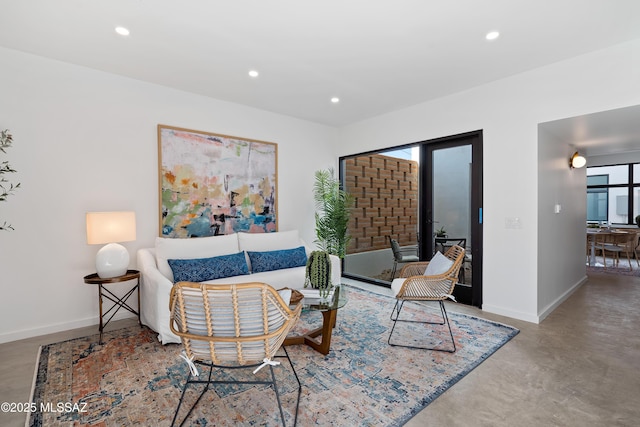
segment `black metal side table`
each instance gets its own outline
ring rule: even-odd
[[[100,342],[102,345],[102,337],[104,329],[118,311],[123,308],[138,316],[138,321],[141,326],[140,313],[140,272],[137,270],[128,270],[124,275],[111,278],[100,278],[97,273],[90,274],[84,277],[84,282],[88,284],[98,284],[99,299],[100,321],[99,329],[100,335]],[[103,285],[108,284],[131,281],[136,280],[135,285],[121,298],[117,296]],[[137,291],[138,301],[138,306],[136,311],[126,302],[136,290]],[[107,311],[103,313],[103,297],[114,303]],[[105,323],[103,320],[109,313],[110,315]]]

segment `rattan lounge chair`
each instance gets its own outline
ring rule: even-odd
[[[454,299],[452,295],[455,286],[458,280],[458,274],[464,260],[465,251],[461,246],[453,245],[445,252],[444,257],[451,261],[451,265],[444,272],[434,275],[425,275],[429,262],[416,262],[405,265],[399,274],[404,278],[395,279],[391,285],[396,297],[396,301],[391,316],[393,324],[388,340],[389,345],[438,351],[455,352],[456,346],[444,303],[445,299]],[[451,338],[452,348],[432,347],[424,347],[392,342],[392,338],[397,322],[407,322],[429,324],[447,325]],[[404,304],[409,301],[419,302],[438,301],[443,321],[437,322],[417,321],[399,318]]]
[[[283,425],[285,420],[273,366],[275,358],[287,358],[298,384],[298,392],[294,420],[296,425],[301,389],[301,384],[285,347],[281,347],[285,355],[276,355],[288,333],[298,320],[302,307],[301,303],[292,310],[275,289],[265,283],[254,283],[218,285],[184,282],[173,285],[170,300],[171,320],[170,329],[181,338],[190,369],[172,424],[175,425],[187,388],[193,384],[206,384],[203,391],[183,419],[181,426],[188,419],[196,405],[212,384],[269,384],[274,389]],[[271,379],[262,381],[231,381],[224,378],[215,380],[211,378],[218,368],[227,369],[254,368],[268,366]],[[205,379],[199,380],[198,366],[205,366]]]

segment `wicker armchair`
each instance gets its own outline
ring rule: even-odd
[[[285,347],[283,356],[276,355],[288,333],[299,319],[302,305],[298,305],[292,310],[275,289],[265,283],[225,284],[208,284],[181,282],[173,286],[170,297],[171,331],[181,338],[185,355],[189,361],[190,369],[172,424],[176,422],[187,388],[192,384],[206,384],[203,391],[183,419],[180,425],[184,424],[199,401],[211,384],[270,384],[274,389],[283,425],[285,425],[285,418],[280,399],[273,367],[275,358],[287,358],[298,384],[298,394],[295,412],[294,425],[296,424],[301,390],[301,384]],[[247,381],[211,380],[217,368],[226,369],[236,369],[260,367],[269,366],[271,379],[262,381]],[[207,379],[199,380],[198,366],[205,366],[208,370]]]
[[[448,248],[444,255],[451,263],[447,270],[441,274],[431,275],[425,275],[429,262],[417,262],[408,264],[401,270],[400,274],[403,278],[395,279],[392,283],[392,289],[395,293],[396,303],[391,314],[393,325],[388,340],[390,345],[439,351],[456,352],[456,347],[443,300],[450,299],[455,300],[452,294],[458,279],[459,271],[464,261],[465,251],[462,247],[455,245]],[[451,338],[452,348],[423,347],[393,343],[392,338],[397,322],[407,322],[429,324],[447,325]],[[442,317],[442,322],[429,322],[400,319],[400,313],[406,301],[438,301]]]

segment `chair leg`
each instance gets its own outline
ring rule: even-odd
[[[628,251],[625,251],[625,253],[627,257],[629,265],[629,271],[633,271],[632,270],[631,258],[630,255]]]
[[[206,392],[208,391],[211,384],[251,384],[255,385],[260,384],[271,385],[274,389],[283,426],[286,426],[285,418],[273,366],[269,365],[271,376],[271,381],[249,381],[211,380],[212,374],[214,368],[232,369],[250,369],[259,366],[260,364],[242,366],[226,367],[217,366],[210,363],[196,361],[195,363],[201,365],[210,367],[209,375],[207,380],[195,380],[190,371],[181,394],[180,400],[172,421],[171,426],[176,425],[176,420],[183,402],[187,388],[192,384],[205,384],[204,389],[181,422],[178,426],[183,426]],[[298,414],[302,388],[301,383],[294,366],[285,347],[281,347],[284,351],[285,355],[275,356],[277,358],[286,358],[288,361],[298,385],[298,391],[293,426],[297,425]]]
[[[296,404],[293,426],[296,426],[298,417],[299,405],[301,397],[301,392],[302,388],[301,383],[294,366],[288,354],[286,347],[284,346],[281,347],[285,354],[285,356],[276,356],[279,357],[286,357],[290,365],[295,378],[298,385],[298,390]],[[285,424],[284,417],[283,419],[283,427]],[[282,415],[282,408],[281,413]],[[275,383],[274,386],[275,388]]]
[[[391,274],[391,281],[393,281],[394,280],[397,268],[397,260],[394,259],[394,262]]]
[[[190,384],[199,383],[204,383],[206,384],[203,390],[195,402],[191,407],[181,423],[180,422],[180,426],[183,426],[185,422],[189,417],[201,399],[208,390],[211,383],[211,378],[213,370],[213,367],[210,367],[209,373],[207,381],[198,381],[192,379],[193,375],[190,371],[189,373],[181,394],[180,400],[172,421],[171,426],[174,426],[179,412],[184,399],[185,394],[187,389]]]
[[[400,313],[404,304],[405,300],[396,300],[396,304],[395,304],[390,317],[393,323],[388,339],[388,345],[394,346],[417,349],[448,352],[453,354],[456,350],[456,346],[449,320],[443,300],[437,301],[439,302],[442,318],[442,322],[430,322],[399,319]],[[391,340],[397,322],[418,323],[436,325],[447,325],[453,349],[446,348],[426,347],[414,346],[392,343]],[[393,316],[395,311],[395,317]]]

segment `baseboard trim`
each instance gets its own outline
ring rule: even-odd
[[[538,314],[539,322],[543,320],[566,300],[585,283],[589,278],[585,275],[577,282],[570,288],[560,296],[553,302],[546,307],[543,311]]]
[[[539,323],[538,316],[531,314],[512,310],[501,307],[483,303],[482,307],[482,311],[486,311],[486,312],[516,319],[532,323]]]
[[[99,321],[99,316],[93,316],[93,317],[67,322],[60,323],[43,327],[39,327],[35,328],[0,334],[0,344],[55,333],[91,326],[95,326],[95,333],[99,333],[98,329]],[[123,319],[136,317],[134,315],[125,311],[123,311],[116,314],[111,321],[121,320]]]

